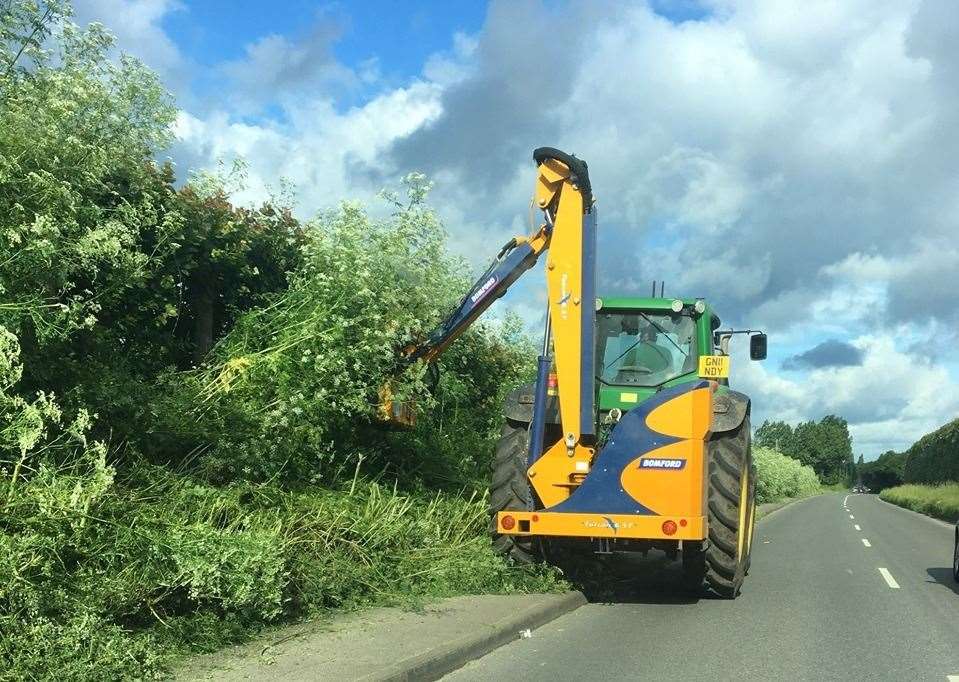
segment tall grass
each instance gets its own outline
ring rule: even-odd
[[[907,484],[883,490],[880,494],[880,498],[891,503],[937,518],[953,523],[959,520],[959,483],[947,483],[938,485]]]
[[[559,589],[563,585],[552,571],[513,568],[492,553],[486,533],[488,520],[483,497],[432,492],[406,493],[374,482],[349,478],[331,487],[292,491],[272,485],[241,483],[219,488],[144,464],[139,481],[120,481],[88,505],[77,507],[66,477],[34,477],[16,492],[12,504],[17,514],[5,518],[0,542],[0,679],[110,679],[160,675],[167,658],[184,650],[205,651],[249,636],[259,625],[367,605],[407,604],[455,594]]]

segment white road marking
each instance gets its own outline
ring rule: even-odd
[[[858,531],[861,531],[861,529],[860,525],[856,524],[854,524],[854,528]]]
[[[959,675],[947,675],[947,682],[959,682]]]
[[[865,538],[862,538],[862,543],[863,543],[865,547],[871,547],[871,545],[869,541]]]
[[[878,570],[884,579],[888,586],[892,589],[900,589],[899,585],[888,570],[882,567],[879,567]]]
[[[854,519],[855,518],[853,514],[852,516],[850,513],[849,517],[850,519]]]
[[[848,499],[849,495],[844,496],[843,505],[846,506]]]

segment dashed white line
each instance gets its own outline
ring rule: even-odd
[[[959,675],[947,675],[947,682],[959,682]]]
[[[849,495],[846,495],[844,498],[843,502],[843,506],[846,506],[848,499]]]
[[[854,515],[850,514],[849,517],[851,519],[855,519]]]
[[[858,531],[861,531],[861,529],[860,525],[856,524],[854,524],[854,528]]]
[[[900,589],[900,586],[887,569],[879,566],[878,570],[884,579],[888,586],[892,589]],[[950,678],[956,676],[951,676]]]
[[[871,545],[869,541],[866,538],[862,538],[861,540],[865,547],[871,547]]]

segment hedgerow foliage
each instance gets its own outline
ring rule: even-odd
[[[215,180],[174,188],[172,170],[151,160],[166,141],[175,109],[154,75],[132,59],[109,60],[110,37],[101,27],[75,28],[63,2],[0,1],[0,394],[0,679],[110,679],[158,675],[169,652],[207,648],[246,636],[259,625],[337,607],[416,600],[428,595],[554,587],[552,574],[514,569],[493,555],[488,545],[484,502],[476,491],[484,475],[500,394],[530,370],[527,350],[515,324],[471,331],[444,358],[444,377],[435,395],[425,391],[420,367],[411,369],[396,387],[401,395],[419,394],[425,416],[412,432],[384,433],[369,426],[380,386],[394,368],[395,349],[431,325],[464,287],[462,264],[444,253],[442,228],[423,202],[428,185],[418,176],[409,177],[408,198],[389,197],[392,214],[376,219],[349,203],[302,226],[282,205],[237,210]]]
[[[752,452],[755,465],[757,469],[756,498],[759,504],[790,497],[801,497],[817,493],[821,487],[820,481],[812,467],[801,464],[796,460],[770,448],[761,446],[754,446]]]
[[[917,483],[937,483],[959,480],[959,418],[922,437],[907,450],[903,472],[903,477],[906,482]]]

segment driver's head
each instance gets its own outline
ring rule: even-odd
[[[635,336],[639,333],[639,321],[637,316],[629,315],[624,315],[622,318],[622,330],[626,335]]]

